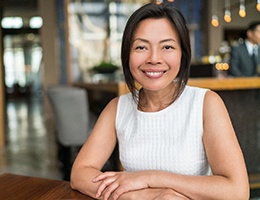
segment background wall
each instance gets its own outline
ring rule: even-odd
[[[43,50],[43,61],[42,63],[44,67],[44,88],[48,88],[50,85],[54,85],[58,84],[60,80],[59,59],[60,46],[58,42],[58,32],[57,13],[57,9],[64,9],[62,8],[57,8],[56,5],[56,1],[52,0],[38,0],[38,11],[39,15],[43,18],[43,26],[40,31],[41,38]]]

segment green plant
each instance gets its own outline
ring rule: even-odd
[[[100,63],[100,64],[93,67],[93,70],[98,73],[112,73],[118,69],[118,66],[117,66],[110,62],[106,62],[104,61]]]

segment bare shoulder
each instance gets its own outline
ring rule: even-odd
[[[215,92],[211,90],[208,90],[205,95],[205,101],[204,99],[205,105],[208,105],[209,103],[209,107],[211,104],[215,105],[213,104],[218,103],[223,104],[223,102],[220,96]]]
[[[109,120],[112,121],[110,120],[115,119],[117,107],[118,101],[118,99],[120,98],[116,97],[112,99],[106,106],[103,110],[99,118],[103,119],[103,121],[105,117],[105,120]]]
[[[204,131],[205,130],[210,130],[209,132],[216,132],[217,130],[221,132],[225,132],[222,130],[228,130],[232,129],[232,125],[230,119],[228,111],[222,99],[216,92],[212,91],[208,90],[210,91],[207,91],[204,99],[203,112]],[[208,131],[203,132],[208,133]]]
[[[208,112],[215,112],[222,111],[226,112],[226,107],[222,99],[216,92],[210,90],[206,92],[204,100],[204,114],[206,114]]]
[[[107,111],[111,113],[112,115],[112,113],[115,114],[116,113],[118,101],[119,97],[116,97],[114,98],[108,103],[103,112],[106,112]]]

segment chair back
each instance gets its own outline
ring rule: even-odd
[[[83,145],[90,133],[90,124],[89,120],[90,120],[88,100],[87,95],[87,91],[84,89],[67,86],[53,86],[48,89],[47,94],[49,98],[51,105],[53,109],[56,120],[57,136],[58,141],[63,145],[68,146],[74,146]]]

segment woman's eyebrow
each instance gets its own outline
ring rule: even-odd
[[[140,41],[144,42],[149,43],[149,41],[143,38],[136,38],[132,41],[134,42],[139,40]]]
[[[172,38],[168,38],[168,39],[161,40],[160,43],[169,42],[169,41],[178,42],[176,40]]]
[[[178,42],[174,39],[172,38],[166,38],[168,39],[164,39],[160,41],[160,43],[169,42],[169,41]],[[132,41],[134,42],[138,40],[143,41],[141,42],[149,43],[149,40],[142,38],[136,38]]]

